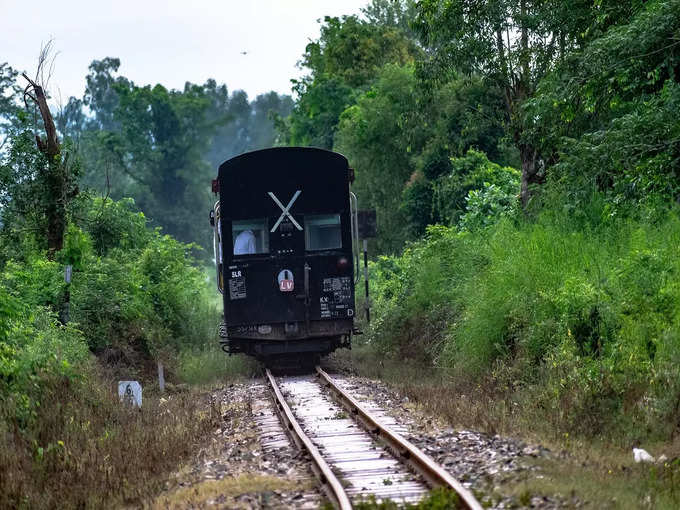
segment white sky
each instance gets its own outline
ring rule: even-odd
[[[49,88],[54,98],[65,103],[69,96],[83,97],[88,64],[93,60],[117,56],[121,61],[119,72],[139,85],[160,83],[169,88],[183,88],[185,82],[204,83],[209,77],[226,84],[230,91],[244,89],[252,100],[258,94],[271,90],[290,94],[290,79],[300,77],[302,73],[296,66],[308,41],[319,37],[319,20],[328,15],[356,14],[369,0],[192,0],[188,1],[126,0],[111,1],[83,0],[0,0],[0,63],[7,62],[16,69],[34,75],[41,44],[52,38],[58,54]]]

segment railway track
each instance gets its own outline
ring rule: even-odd
[[[352,504],[372,496],[379,500],[414,503],[424,497],[430,488],[441,487],[449,488],[459,495],[460,508],[481,510],[481,506],[471,493],[438,464],[394,430],[387,427],[334,381],[326,372],[317,366],[315,375],[275,378],[268,369],[265,374],[273,395],[277,414],[291,438],[299,448],[307,452],[311,460],[312,470],[316,475],[325,494],[335,507],[343,510],[352,508]]]

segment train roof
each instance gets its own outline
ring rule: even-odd
[[[316,213],[342,212],[349,207],[349,197],[350,171],[347,159],[341,154],[323,149],[302,147],[278,147],[246,153],[224,162],[219,168],[219,183],[221,212],[227,217],[242,219],[273,215],[277,216],[281,211],[270,195],[274,194],[286,203],[297,193],[295,208],[297,212]]]
[[[231,174],[240,174],[241,172],[266,174],[270,172],[279,172],[283,169],[290,168],[300,169],[302,167],[312,168],[318,165],[323,165],[326,171],[346,172],[348,167],[348,160],[341,154],[325,149],[310,147],[275,147],[248,152],[234,157],[226,161],[219,166],[219,174],[220,178],[226,177]]]

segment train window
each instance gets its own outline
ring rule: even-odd
[[[311,251],[335,249],[342,247],[341,224],[339,214],[331,214],[327,215],[323,215],[305,216],[305,242],[306,250]]]
[[[239,255],[260,254],[269,252],[269,232],[267,226],[267,219],[242,220],[232,220],[233,255]]]

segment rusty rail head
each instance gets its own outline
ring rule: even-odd
[[[352,505],[342,485],[323,458],[319,451],[302,429],[293,414],[286,402],[274,378],[269,369],[266,369],[266,375],[275,397],[276,410],[296,444],[307,451],[311,457],[313,470],[315,474],[319,479],[325,492],[336,508],[343,510],[352,510]]]
[[[472,510],[482,510],[482,507],[470,491],[454,478],[441,466],[414,445],[400,435],[383,425],[346,392],[338,386],[326,372],[317,366],[316,370],[318,375],[327,387],[331,389],[341,403],[357,421],[361,423],[370,433],[375,435],[389,447],[400,459],[425,478],[432,487],[445,487],[453,490],[458,494],[463,507]]]

